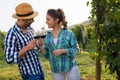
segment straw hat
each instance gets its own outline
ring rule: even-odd
[[[37,11],[33,11],[32,6],[30,4],[26,3],[22,3],[20,4],[15,8],[16,12],[16,13],[12,15],[13,18],[20,19],[28,19],[36,17],[38,14],[38,12]]]

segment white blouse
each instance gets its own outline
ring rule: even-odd
[[[58,38],[54,38],[54,43],[56,47],[57,43]]]

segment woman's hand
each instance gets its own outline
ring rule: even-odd
[[[64,49],[56,49],[58,50],[54,50],[53,53],[55,56],[59,56],[64,53],[66,53],[66,50]]]
[[[45,53],[45,51],[44,47],[40,47],[40,51],[39,49],[40,53]]]
[[[40,38],[38,41],[39,46],[43,46],[44,42],[44,39]]]

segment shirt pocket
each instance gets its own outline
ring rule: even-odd
[[[59,46],[60,44],[60,48],[66,48],[70,47],[70,43],[69,39],[65,38],[67,39],[61,39]]]
[[[46,44],[49,51],[51,51],[55,50],[55,48],[53,44],[52,43],[48,43]]]

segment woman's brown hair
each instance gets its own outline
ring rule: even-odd
[[[56,9],[49,9],[47,12],[47,14],[54,18],[54,19],[58,18],[59,19],[58,24],[62,24],[64,28],[67,28],[67,22],[65,18],[64,11],[63,10],[59,8],[60,9],[54,10]]]

